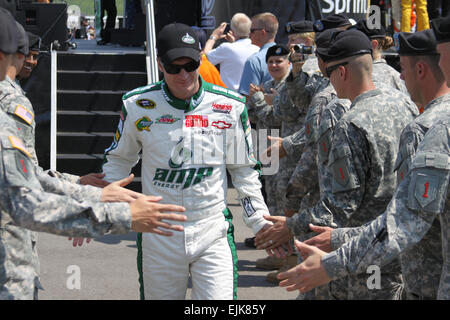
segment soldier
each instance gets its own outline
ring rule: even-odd
[[[272,135],[274,134],[270,133],[270,129],[274,129],[281,130],[282,122],[274,116],[273,96],[278,94],[278,92],[284,88],[286,78],[289,74],[291,64],[289,60],[289,49],[283,45],[274,45],[267,50],[266,59],[269,71],[273,79],[266,82],[262,88],[250,84],[250,98],[248,102],[248,108],[249,118],[252,119],[259,136],[260,129],[269,129],[267,132]],[[278,187],[280,170],[285,170],[285,168],[279,166],[277,174],[267,175],[263,176],[266,195],[266,201],[271,215],[283,215],[285,202],[280,199]],[[283,259],[279,259],[274,257],[269,256],[256,260],[255,264],[256,268],[269,270],[281,268],[288,262]],[[295,257],[289,259],[295,261]]]
[[[304,125],[308,105],[311,93],[308,90],[314,91],[315,86],[319,83],[318,78],[314,74],[319,73],[316,57],[312,54],[305,54],[294,51],[294,46],[310,46],[314,45],[314,35],[312,21],[300,21],[286,25],[286,30],[289,38],[288,45],[290,52],[289,60],[292,62],[292,69],[283,84],[277,92],[273,92],[272,98],[273,104],[273,114],[281,123],[280,137],[286,137],[301,129]],[[301,204],[301,198],[294,196],[288,199],[286,197],[286,188],[290,178],[300,157],[301,153],[297,152],[293,152],[279,160],[279,169],[276,181],[275,194],[277,206],[281,211],[276,215],[283,215],[292,216]],[[257,260],[257,267],[269,270],[282,268],[287,269],[296,263],[296,256],[289,257],[287,261],[282,262],[278,259],[269,256],[268,258]],[[267,274],[266,279],[270,282],[278,282],[276,275],[278,271]]]
[[[441,118],[450,118],[450,90],[446,84],[444,76],[438,65],[439,55],[436,50],[436,41],[431,29],[415,33],[399,33],[396,39],[396,46],[399,53],[402,70],[402,76],[410,93],[412,98],[420,108],[424,109],[423,113],[419,116],[403,130],[400,140],[400,149],[397,156],[396,167],[398,185],[406,177],[411,167],[416,150],[429,128]],[[408,299],[436,299],[442,270],[441,226],[438,218],[430,224],[428,231],[418,243],[402,251],[400,257],[405,287]],[[359,235],[366,231],[364,227],[359,228],[328,230],[318,228],[322,235],[305,242],[312,245],[319,245],[319,241],[323,239],[320,243],[321,248],[337,249],[353,236]],[[332,242],[327,241],[331,238]]]
[[[450,140],[449,119],[447,118],[433,125],[427,132],[423,140],[418,146],[416,154],[411,165],[411,169],[398,187],[384,214],[380,216],[365,227],[360,235],[352,238],[337,250],[328,254],[315,247],[297,241],[296,245],[305,259],[304,263],[278,276],[282,281],[280,285],[290,290],[308,291],[316,286],[325,284],[331,279],[335,279],[351,274],[365,273],[369,266],[381,266],[393,260],[398,254],[419,242],[430,229],[435,219],[439,216],[442,226],[443,266],[437,295],[437,299],[450,300],[449,239],[449,224],[448,216],[450,205],[448,191],[448,187],[450,176]]]
[[[327,161],[329,147],[325,144],[329,141],[323,136],[329,135],[332,131],[336,123],[340,118],[349,108],[350,104],[349,100],[337,98],[335,91],[331,84],[327,78],[323,78],[322,84],[317,91],[311,101],[306,119],[305,131],[305,146],[300,160],[289,182],[287,190],[288,197],[292,194],[301,194],[303,199],[302,204],[299,211],[310,206],[320,198],[319,192],[324,192],[325,188],[329,187],[331,180],[325,169]],[[347,284],[335,286],[334,292],[328,292],[328,288],[322,288],[314,293],[314,299],[327,299],[331,297],[340,298],[346,298]],[[317,34],[316,43],[320,46],[328,46],[332,33],[322,33]],[[318,55],[318,65],[322,73],[325,73],[325,64]],[[264,247],[265,240],[257,240],[260,249]],[[296,235],[305,238],[310,237],[309,233]],[[315,192],[311,186],[318,185],[320,189]],[[271,218],[272,222],[277,222],[277,218]],[[331,220],[329,225],[335,225]],[[314,219],[320,220],[320,216]]]
[[[334,91],[328,80],[324,78],[318,65],[317,57],[311,54],[307,55],[296,52],[293,47],[298,44],[315,47],[314,41],[316,26],[310,21],[293,22],[286,25],[291,51],[290,59],[293,63],[293,68],[279,96],[274,99],[275,115],[282,120],[287,130],[282,130],[281,138],[275,139],[271,137],[275,142],[274,147],[284,151],[279,154],[281,171],[278,186],[277,198],[279,203],[285,202],[285,214],[290,217],[300,209],[310,206],[318,200],[320,191],[317,176],[316,154],[315,149],[310,143],[306,143],[308,139],[315,136],[317,120],[321,105],[325,105],[332,99],[329,94]],[[352,24],[346,17],[338,15],[325,18],[323,24],[328,28],[332,26],[343,28],[348,28]],[[276,276],[278,272],[273,272],[266,277],[270,282],[278,282]],[[300,129],[294,133],[296,128]],[[308,141],[312,143],[312,138]]]
[[[18,82],[16,82],[16,77],[23,68],[24,61],[29,54],[29,38],[21,25],[16,22],[16,26],[18,42],[18,51],[12,55],[12,64],[8,67],[6,79],[0,82],[0,108],[15,121],[18,131],[18,135],[22,140],[32,156],[33,161],[38,165],[35,149],[35,125],[33,108],[30,102],[26,97]],[[33,268],[36,274],[35,283],[36,290],[34,298],[37,299],[38,289],[43,289],[39,279],[39,261],[36,244],[37,240],[37,233],[28,231],[16,226],[9,225],[4,227],[3,232],[8,233],[26,234],[26,236],[31,238],[32,243],[33,261],[33,266],[27,266],[24,262],[20,262],[23,267]],[[92,174],[82,177],[72,175],[49,170],[47,173],[52,176],[62,178],[70,182],[79,182],[86,185],[88,181],[91,185],[103,187],[109,184],[102,180],[100,174]],[[83,239],[77,239],[80,243]]]
[[[285,82],[285,79],[289,73],[290,68],[289,51],[284,45],[274,45],[267,50],[266,59],[269,72],[273,79],[266,82],[261,88],[250,83],[250,97],[247,106],[250,121],[255,124],[255,128],[258,134],[260,129],[267,129],[269,134],[273,128],[280,131],[281,123],[278,119],[274,117],[271,95],[274,92],[278,92]],[[277,174],[263,176],[266,194],[266,201],[270,214],[280,214],[284,208],[277,206],[275,194],[276,192]]]
[[[333,32],[331,47],[317,47],[318,53],[326,64],[326,73],[336,91],[339,98],[347,98],[353,102],[349,111],[344,114],[337,124],[332,135],[327,169],[333,176],[331,190],[323,195],[314,208],[308,209],[284,221],[276,224],[271,228],[279,230],[279,235],[283,232],[291,232],[295,234],[308,231],[308,224],[313,217],[320,217],[341,226],[359,226],[379,215],[384,209],[395,188],[394,162],[395,156],[392,151],[397,148],[401,131],[418,113],[417,107],[399,91],[388,92],[376,88],[372,81],[372,65],[370,40],[358,30],[336,31],[328,30],[327,32]],[[398,264],[394,263],[382,269],[382,290],[370,291],[366,285],[366,278],[349,278],[349,299],[396,299],[401,291],[402,284]],[[279,244],[276,237],[271,237],[273,244]]]

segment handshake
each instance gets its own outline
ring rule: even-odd
[[[136,232],[150,232],[165,236],[171,236],[173,233],[168,230],[183,231],[183,226],[179,225],[173,225],[162,220],[180,221],[186,221],[187,217],[181,214],[177,214],[174,212],[184,212],[185,208],[181,206],[168,204],[162,204],[158,202],[163,198],[160,196],[149,196],[124,188],[133,181],[135,175],[131,174],[127,178],[111,183],[103,182],[104,187],[101,194],[100,202],[128,202],[130,206],[131,216],[131,229]],[[73,243],[74,246],[78,245],[81,246],[83,242],[83,238],[74,238]],[[86,183],[81,180],[80,184],[94,184],[92,183]],[[95,173],[97,182],[100,175]],[[157,228],[163,228],[167,230],[161,230]],[[87,238],[87,243],[91,240]]]

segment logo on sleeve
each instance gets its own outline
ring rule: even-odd
[[[243,208],[247,216],[247,217],[251,217],[256,211],[253,206],[250,198],[248,197],[244,198],[241,201]]]
[[[31,158],[31,154],[28,151],[20,138],[13,136],[9,136],[9,139],[11,144],[14,148],[19,150],[26,154],[27,156]]]
[[[146,131],[150,131],[150,127],[153,123],[153,122],[150,118],[146,117],[142,117],[135,122],[137,130],[141,132],[145,130]]]
[[[34,113],[33,113],[23,106],[21,105],[17,105],[15,110],[14,114],[22,119],[27,123],[30,125],[32,124],[34,117]]]

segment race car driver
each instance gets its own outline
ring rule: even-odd
[[[189,276],[192,281],[192,299],[236,299],[237,273],[237,259],[233,236],[232,216],[226,205],[228,169],[244,210],[243,219],[255,234],[270,227],[262,215],[269,214],[261,193],[261,185],[259,179],[259,164],[253,155],[250,127],[244,98],[235,92],[203,81],[199,76],[200,52],[198,39],[190,26],[174,22],[164,27],[157,36],[158,69],[164,74],[164,81],[138,88],[124,95],[121,117],[113,143],[105,152],[103,171],[108,182],[127,176],[139,160],[139,153],[142,149],[142,177],[143,193],[163,196],[163,202],[179,204],[185,206],[188,219],[184,224],[184,231],[168,240],[160,236],[138,235],[138,269],[140,273],[141,299],[185,299]]]

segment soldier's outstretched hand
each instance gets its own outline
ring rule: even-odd
[[[132,217],[132,229],[137,232],[150,232],[165,236],[171,236],[173,233],[169,231],[158,229],[161,228],[177,231],[183,231],[184,229],[182,225],[175,225],[163,220],[169,220],[183,222],[188,218],[184,215],[175,213],[176,212],[185,212],[185,208],[181,206],[168,204],[163,204],[157,203],[163,198],[159,196],[143,196],[131,202],[130,206]]]
[[[312,224],[309,225],[311,231],[312,231],[319,234],[303,242],[306,244],[312,246],[314,246],[321,250],[326,252],[330,252],[332,251],[331,242],[331,233],[333,229],[329,227],[316,226]]]
[[[143,194],[124,188],[126,186],[134,180],[134,175],[130,174],[127,178],[111,183],[102,190],[102,194],[101,199],[102,202],[130,202],[135,200],[140,197],[144,196]]]
[[[331,280],[323,266],[322,267],[321,259],[326,253],[313,246],[309,246],[295,239],[295,245],[300,253],[304,260],[302,263],[287,271],[278,274],[277,277],[280,281],[280,287],[285,287],[287,291],[291,291],[298,290],[303,293],[307,292],[317,287],[325,284],[331,281]]]
[[[268,136],[269,141],[271,141],[271,145],[263,152],[263,156],[269,158],[276,155],[278,153],[279,160],[287,155],[287,153],[282,144],[283,138],[279,137],[276,137]]]
[[[102,188],[107,186],[108,184],[109,186],[109,182],[103,180],[105,174],[101,173],[91,173],[80,177],[80,184],[85,185],[89,185]]]

